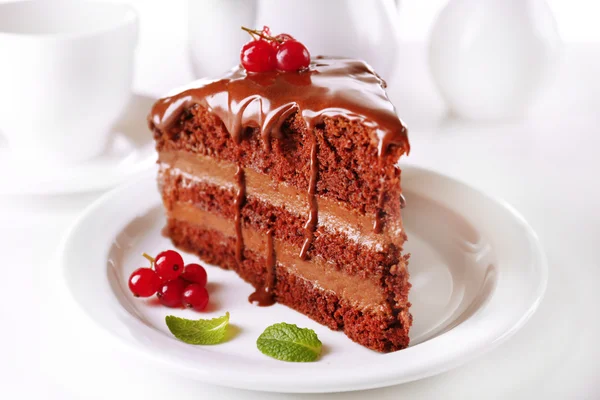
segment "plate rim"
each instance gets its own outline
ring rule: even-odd
[[[126,183],[104,194],[85,209],[73,222],[62,239],[56,254],[57,265],[60,269],[60,283],[68,294],[70,299],[84,315],[123,348],[158,363],[172,368],[192,378],[212,384],[242,389],[284,393],[319,393],[340,392],[378,388],[421,379],[442,373],[468,362],[492,350],[515,334],[528,321],[538,308],[543,299],[547,287],[548,275],[547,259],[537,235],[525,219],[514,207],[504,200],[493,196],[461,180],[428,168],[414,165],[405,165],[402,170],[411,170],[445,179],[451,183],[472,191],[492,202],[512,215],[531,243],[532,263],[536,264],[539,277],[534,293],[530,293],[531,301],[527,308],[512,325],[500,334],[495,334],[493,339],[472,344],[458,355],[457,351],[441,354],[438,358],[437,364],[399,377],[392,371],[380,370],[376,380],[356,381],[345,385],[339,382],[332,384],[301,384],[281,381],[274,386],[266,386],[266,382],[251,379],[241,380],[237,377],[230,379],[229,375],[221,373],[215,377],[214,371],[203,370],[182,364],[177,364],[173,359],[158,351],[150,352],[146,346],[138,343],[132,343],[95,319],[77,298],[75,293],[68,283],[68,270],[66,252],[72,237],[80,226],[114,198],[149,179],[155,179],[155,171],[146,171],[137,180]],[[427,342],[402,350],[403,354],[411,353]],[[146,327],[154,332],[154,328]]]

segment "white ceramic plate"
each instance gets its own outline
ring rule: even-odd
[[[414,325],[411,332],[412,344],[408,349],[389,354],[379,354],[353,343],[342,333],[333,331],[282,305],[262,309],[248,303],[247,297],[253,290],[233,272],[213,267],[208,268],[211,302],[207,313],[161,307],[152,300],[135,299],[127,289],[127,277],[136,268],[148,264],[140,255],[144,252],[154,253],[173,246],[161,234],[164,220],[154,175],[148,175],[139,181],[106,194],[82,215],[67,235],[59,252],[66,285],[75,300],[87,315],[127,347],[176,372],[206,382],[240,388],[284,392],[334,392],[380,387],[414,380],[440,373],[466,362],[492,348],[515,333],[530,317],[540,302],[546,286],[547,270],[545,259],[535,234],[523,219],[509,206],[457,181],[434,172],[414,167],[404,167],[403,184],[407,202],[403,217],[409,240],[406,247],[412,254],[410,265]],[[314,363],[286,363],[266,357],[256,349],[255,340],[268,325],[283,321],[314,329],[325,346],[321,359]],[[189,318],[210,318],[222,315],[226,311],[231,312],[232,334],[228,342],[214,346],[194,346],[185,344],[172,337],[163,320],[168,313]],[[196,259],[186,254],[186,262]]]
[[[13,153],[0,135],[0,170],[7,173],[0,173],[0,194],[35,195],[44,194],[49,195],[102,190],[113,187],[151,168],[157,159],[152,136],[146,124],[146,116],[154,101],[153,99],[139,95],[135,95],[120,119],[114,126],[110,141],[103,153],[91,160],[74,165],[50,165],[45,162],[28,159],[23,160]]]

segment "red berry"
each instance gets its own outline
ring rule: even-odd
[[[248,72],[264,72],[274,70],[276,65],[276,51],[266,40],[255,40],[247,43],[243,46],[240,56],[242,65]]]
[[[157,296],[162,304],[168,307],[182,307],[182,298],[183,292],[188,284],[187,282],[180,277],[173,280],[168,281],[161,284],[157,292]]]
[[[188,308],[192,308],[198,311],[201,311],[205,309],[207,305],[209,300],[209,296],[208,292],[205,287],[195,283],[187,286],[184,291],[182,297],[182,301],[184,306]]]
[[[131,291],[136,297],[150,297],[156,293],[160,284],[160,280],[158,276],[155,271],[149,268],[139,268],[132,273],[129,279],[128,285]]]
[[[183,273],[184,264],[183,260],[181,256],[178,252],[172,250],[168,250],[158,254],[155,259],[155,268],[156,272],[163,282],[175,279]]]
[[[281,42],[291,41],[295,41],[295,39],[290,35],[286,33],[282,33],[275,36],[275,39],[279,40]]]
[[[281,45],[287,41],[294,40],[295,40],[291,35],[284,33],[274,36],[274,40],[271,41],[271,44],[274,48],[277,51]]]
[[[298,41],[290,40],[280,45],[276,55],[277,69],[283,71],[297,71],[308,67],[310,63],[310,54],[304,45]]]
[[[197,264],[187,264],[181,276],[184,280],[189,282],[198,284],[202,286],[206,286],[207,280],[207,273],[205,269],[201,265]]]

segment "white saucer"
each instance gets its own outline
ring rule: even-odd
[[[5,172],[0,174],[0,194],[60,194],[101,190],[113,187],[149,169],[157,161],[152,135],[147,126],[146,118],[154,100],[145,96],[135,95],[120,120],[115,124],[111,138],[104,152],[91,160],[74,165],[50,165],[42,161],[24,160],[12,153],[4,140],[0,136],[0,170]]]
[[[164,218],[153,174],[105,195],[83,213],[67,235],[59,251],[59,260],[64,278],[61,282],[85,314],[114,337],[117,343],[178,374],[215,384],[248,389],[283,392],[334,392],[381,387],[423,378],[454,368],[491,349],[514,334],[532,315],[543,296],[547,279],[546,261],[535,234],[521,216],[508,205],[462,183],[434,172],[414,167],[404,167],[403,186],[407,202],[403,217],[409,240],[406,247],[412,254],[410,265],[414,322],[411,347],[391,354],[379,354],[352,342],[342,333],[333,331],[282,305],[261,308],[248,304],[247,297],[253,290],[233,272],[213,267],[208,268],[211,302],[207,313],[161,307],[156,301],[136,299],[128,291],[127,278],[131,271],[146,264],[141,252],[155,253],[173,246],[161,234]],[[263,356],[256,348],[255,340],[267,326],[277,322],[289,322],[315,330],[325,347],[320,360],[314,363],[286,363]],[[170,314],[191,318],[210,318],[222,315],[230,311],[232,337],[224,344],[212,346],[194,346],[185,344],[171,337],[163,318]],[[185,255],[186,262],[197,259],[192,255]]]

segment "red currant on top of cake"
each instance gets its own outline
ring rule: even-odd
[[[200,79],[155,102],[148,119],[159,156],[159,186],[167,218],[166,233],[177,248],[197,254],[204,261],[235,272],[254,288],[248,287],[249,301],[264,307],[277,302],[288,306],[335,330],[342,330],[350,339],[382,353],[407,348],[412,319],[409,309],[408,255],[402,252],[406,238],[401,219],[402,197],[398,159],[410,150],[406,129],[385,93],[385,82],[362,60],[321,56],[313,57],[301,40],[286,33],[274,34],[266,27],[261,30],[244,29],[252,38],[241,50],[239,65],[217,79]],[[182,277],[194,275],[194,284],[184,291],[183,303],[196,309],[205,305],[202,277],[191,269]]]
[[[242,66],[249,72],[264,72],[276,70],[293,72],[294,71],[301,71],[308,68],[310,63],[310,55],[306,47],[300,42],[296,40],[290,35],[285,33],[274,36],[272,36],[269,28],[265,26],[262,31],[253,30],[243,27],[241,28],[249,33],[254,38],[243,46],[240,55]]]

